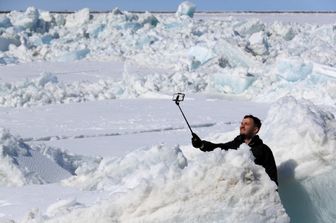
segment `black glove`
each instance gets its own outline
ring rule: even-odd
[[[201,148],[203,145],[203,143],[201,139],[194,133],[192,133],[192,139],[191,139],[193,147],[197,148]]]

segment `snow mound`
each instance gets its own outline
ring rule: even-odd
[[[0,148],[1,152],[0,161],[0,185],[5,186],[20,186],[28,184],[38,184],[53,183],[72,176],[77,168],[82,165],[87,167],[89,164],[94,165],[94,158],[87,158],[79,156],[70,155],[58,149],[49,148],[44,145],[34,146],[30,146],[22,141],[23,140],[11,135],[6,129],[0,129]]]
[[[56,182],[60,180],[72,176],[69,172],[39,152],[33,149],[28,145],[23,142],[12,135],[7,131],[1,128],[0,133],[0,146],[1,150],[0,165],[0,175],[2,176],[0,179],[0,184],[4,186],[21,186],[25,184],[41,184],[45,183]]]
[[[274,153],[278,164],[291,160],[296,161],[295,177],[299,179],[330,170],[335,166],[336,144],[336,121],[334,115],[330,112],[314,104],[307,100],[298,100],[293,97],[284,97],[275,102],[269,111],[267,118],[264,123],[264,127],[262,131],[264,137],[269,142]]]
[[[162,146],[156,146],[148,150],[138,150],[129,154],[123,158],[103,159],[98,167],[85,174],[79,174],[75,177],[65,180],[64,184],[91,190],[102,190],[111,192],[109,197],[93,206],[85,208],[78,208],[78,203],[71,201],[62,201],[52,206],[52,216],[47,215],[40,217],[43,222],[109,222],[113,221],[120,222],[128,221],[135,222],[235,222],[264,222],[268,221],[281,222],[289,222],[289,218],[284,211],[278,195],[275,191],[276,185],[270,181],[263,168],[255,165],[249,147],[243,146],[237,150],[227,151],[216,150],[212,153],[200,153],[191,160],[187,160],[179,148],[166,148]]]
[[[282,202],[288,214],[293,222],[323,222],[330,223],[334,222],[336,214],[334,206],[336,199],[335,193],[331,192],[336,188],[336,173],[335,169],[336,165],[336,120],[334,115],[325,108],[318,106],[307,100],[298,100],[293,97],[284,97],[275,102],[269,111],[267,118],[262,129],[262,134],[267,144],[271,147],[278,165],[279,187],[279,191]]]

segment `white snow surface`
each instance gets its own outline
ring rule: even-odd
[[[218,150],[213,153],[206,154],[201,153],[189,163],[179,148],[167,148],[158,146],[145,151],[135,151],[121,159],[103,160],[98,168],[92,172],[65,181],[66,184],[80,185],[87,189],[99,189],[111,191],[111,199],[93,207],[76,210],[68,214],[57,216],[45,222],[76,222],[77,218],[85,222],[91,222],[95,220],[99,222],[115,221],[150,222],[194,221],[203,222],[209,221],[232,222],[244,222],[248,221],[261,222],[269,221],[288,222],[289,220],[280,202],[279,196],[274,191],[277,187],[269,179],[262,168],[254,165],[253,158],[247,146],[240,149],[227,152],[222,152]],[[228,193],[239,193],[240,197],[228,195]],[[264,203],[258,203],[258,197],[263,197]]]
[[[25,12],[13,11],[0,17],[0,222],[149,222],[335,222],[336,158],[336,30],[333,22],[308,23],[299,18],[307,14],[294,14],[300,22],[275,20],[281,16],[253,18],[249,15],[199,14],[195,12],[196,6],[189,2],[182,2],[175,14],[131,13],[115,9],[109,13],[93,14],[87,9],[68,14],[55,14],[29,7]],[[174,92],[186,92],[187,96],[182,106],[194,131],[203,139],[215,142],[226,142],[237,136],[240,120],[246,114],[254,114],[262,119],[261,137],[272,150],[278,167],[279,192],[262,167],[255,165],[249,147],[244,144],[237,150],[201,152],[190,145],[190,135],[171,97]]]
[[[1,163],[0,172],[1,177],[0,182],[0,186],[21,186],[27,184],[42,184],[58,182],[63,179],[70,177],[75,171],[84,161],[86,157],[80,156],[70,155],[60,150],[43,145],[37,146],[38,145],[32,147],[22,141],[23,140],[12,135],[5,129],[1,129],[0,132]],[[94,159],[87,158],[87,161],[92,160],[92,163],[95,163]]]

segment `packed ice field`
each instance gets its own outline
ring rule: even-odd
[[[334,222],[336,218],[336,119],[336,14],[271,14],[197,13],[194,5],[184,1],[174,13],[135,13],[114,9],[110,12],[95,14],[86,9],[67,14],[52,13],[31,7],[24,12],[14,11],[0,16],[0,222],[40,223],[45,222],[254,222]],[[193,129],[201,138],[215,142],[231,141],[239,132],[239,124],[244,115],[252,114],[263,120],[259,135],[272,150],[278,167],[279,188],[271,181],[263,168],[254,164],[254,157],[245,143],[237,150],[202,152],[192,147],[188,128],[171,97],[176,92],[186,92],[186,100],[180,103]]]

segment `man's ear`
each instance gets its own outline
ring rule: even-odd
[[[257,134],[259,132],[259,128],[257,127],[255,127],[254,130],[254,134]]]

